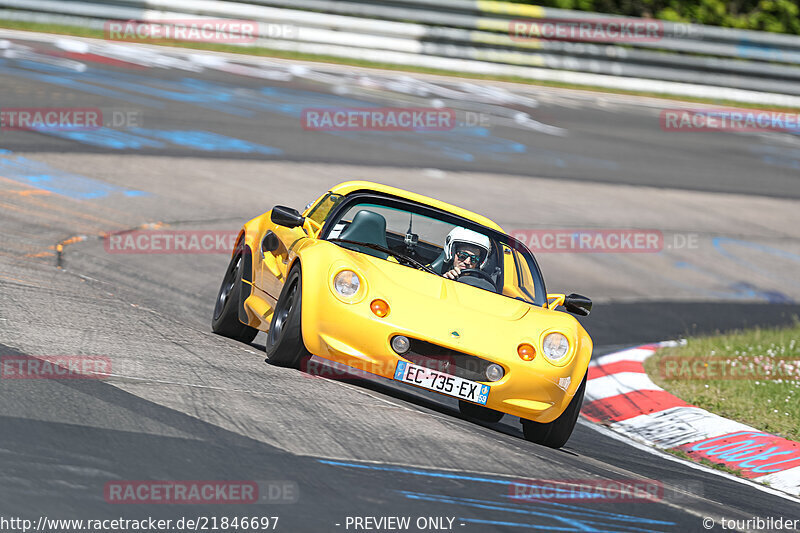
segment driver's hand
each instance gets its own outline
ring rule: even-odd
[[[456,267],[445,273],[443,276],[444,277],[448,279],[455,280],[459,277],[461,273],[461,269],[457,267]]]

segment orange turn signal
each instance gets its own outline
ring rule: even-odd
[[[390,308],[387,302],[380,299],[376,299],[371,302],[370,307],[371,311],[377,316],[381,318],[385,317],[389,314]]]
[[[518,346],[518,354],[521,359],[527,361],[531,361],[535,358],[536,352],[533,346],[527,343],[523,343]]]

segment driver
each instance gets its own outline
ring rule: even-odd
[[[455,281],[464,269],[475,269],[484,267],[491,249],[489,238],[481,234],[463,227],[456,227],[446,236],[444,249],[445,255],[444,277]]]

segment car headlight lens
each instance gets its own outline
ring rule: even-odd
[[[357,293],[360,287],[360,280],[358,276],[355,272],[348,270],[343,270],[336,275],[334,279],[334,288],[337,292],[339,294],[344,297],[352,297]]]
[[[560,333],[555,332],[547,335],[544,339],[542,348],[545,356],[551,361],[557,361],[563,359],[569,351],[569,343],[566,337]]]
[[[493,382],[501,379],[504,375],[504,369],[499,365],[493,363],[493,364],[488,365],[485,371],[485,374],[488,380]]]
[[[407,337],[400,335],[393,337],[391,341],[391,345],[394,351],[401,355],[405,354],[410,348],[410,341]]]

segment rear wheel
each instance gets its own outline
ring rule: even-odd
[[[212,332],[244,342],[249,343],[256,337],[258,330],[240,322],[239,317],[239,308],[242,304],[242,274],[246,258],[243,253],[243,247],[240,247],[233,256],[228,266],[221,286],[219,290],[212,319]]]
[[[467,418],[487,423],[497,423],[503,418],[504,414],[503,412],[494,410],[486,407],[461,400],[459,400],[459,410],[461,414]]]
[[[576,392],[573,398],[565,410],[560,416],[551,422],[547,423],[539,423],[525,419],[521,419],[524,435],[526,440],[552,448],[560,448],[567,442],[572,433],[578,417],[584,396],[587,378],[585,376],[580,386]]]
[[[302,297],[302,276],[300,267],[295,265],[290,272],[276,304],[267,336],[266,347],[266,360],[273,364],[295,368],[299,368],[302,360],[311,355],[307,350],[302,339],[301,319]]]

